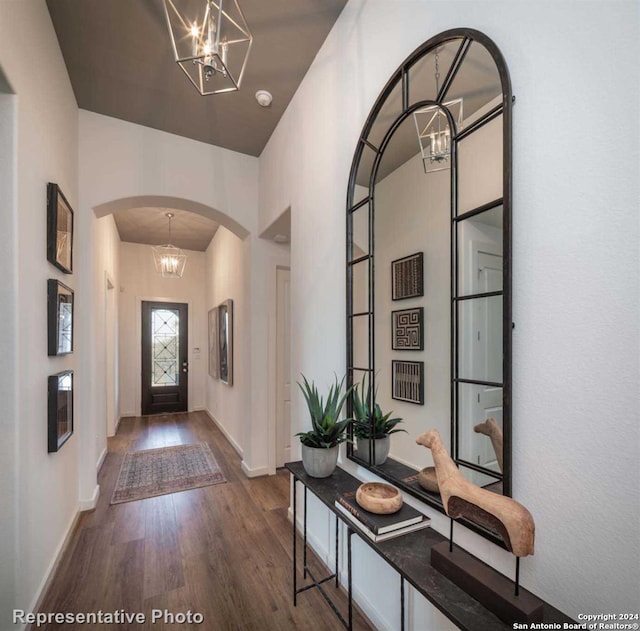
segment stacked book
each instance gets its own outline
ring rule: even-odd
[[[335,501],[335,507],[352,523],[362,532],[375,542],[380,542],[430,526],[430,518],[405,503],[397,513],[384,515],[372,513],[359,506],[356,501],[356,491],[338,494]]]

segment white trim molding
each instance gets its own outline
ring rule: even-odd
[[[231,435],[226,429],[218,420],[208,408],[204,408],[203,410],[211,420],[222,433],[231,445],[241,458],[245,457],[243,449],[239,444]]]
[[[93,510],[96,508],[97,504],[100,494],[100,485],[97,484],[95,487],[91,499],[79,500],[79,511],[83,512]]]

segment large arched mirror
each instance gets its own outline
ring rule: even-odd
[[[347,209],[347,375],[349,386],[357,386],[359,400],[350,399],[349,415],[357,413],[358,403],[367,408],[370,416],[391,414],[403,419],[386,443],[373,428],[357,427],[348,450],[349,457],[412,494],[442,510],[440,498],[417,473],[433,464],[430,452],[414,442],[427,429],[437,428],[461,471],[471,481],[494,492],[511,495],[511,288],[510,284],[511,136],[511,90],[507,67],[496,45],[480,32],[458,28],[431,39],[404,62],[384,88],[365,124],[352,164]]]

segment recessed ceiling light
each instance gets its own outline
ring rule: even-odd
[[[263,107],[267,107],[271,105],[273,98],[271,93],[265,90],[258,90],[255,95],[255,97],[259,105]]]
[[[273,241],[276,243],[286,243],[290,240],[289,239],[286,235],[282,234],[277,234],[273,237]]]

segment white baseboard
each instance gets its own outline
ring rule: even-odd
[[[125,415],[120,415],[116,420],[114,431],[114,435],[116,435],[118,431],[121,420]]]
[[[107,448],[105,447],[102,452],[97,462],[96,467],[96,471],[98,474],[103,464],[107,454]]]
[[[218,428],[223,434],[228,441],[242,459],[244,455],[243,449],[229,433],[226,429],[216,418],[208,408],[203,409],[212,421]]]
[[[207,411],[206,407],[202,406],[195,406],[197,407],[193,407],[190,411],[192,412]]]
[[[49,586],[50,580],[52,579],[65,551],[69,544],[77,522],[80,516],[80,509],[72,517],[62,538],[55,551],[52,559],[37,590],[30,606],[26,611],[35,612],[39,611],[40,604]]]
[[[95,509],[100,495],[100,486],[96,484],[92,497],[89,499],[84,500],[80,500],[79,505],[79,510],[81,512]]]
[[[241,464],[241,468],[244,474],[249,478],[251,478],[263,476],[270,475],[270,468],[267,466],[260,467],[252,469],[248,466],[244,460],[243,460]]]

